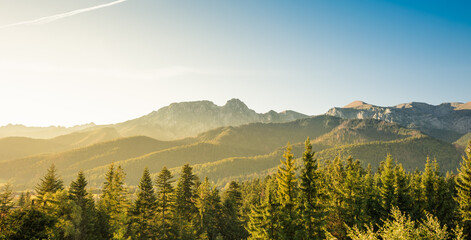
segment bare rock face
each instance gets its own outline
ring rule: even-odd
[[[279,113],[272,111],[262,114],[257,113],[253,110],[247,107],[247,105],[238,99],[231,99],[223,106],[218,106],[209,101],[201,101],[174,103],[160,109],[142,117],[125,122],[117,124],[116,127],[123,136],[143,135],[162,140],[171,140],[194,136],[205,131],[216,128],[226,126],[238,126],[251,123],[260,122],[266,123],[277,122],[286,122],[308,117],[307,115],[302,114],[292,111],[286,111]]]
[[[332,108],[325,114],[348,119],[366,119],[368,118],[382,120],[389,122],[396,123],[403,126],[419,130],[430,135],[446,141],[451,142],[455,140],[465,133],[471,132],[471,102],[465,103],[443,103],[439,105],[431,105],[426,103],[414,102],[402,104],[390,107],[381,107],[368,104],[358,101],[356,101],[342,108]]]

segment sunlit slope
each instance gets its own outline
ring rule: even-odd
[[[9,137],[0,139],[0,161],[17,158],[19,158],[42,153],[48,153],[59,152],[75,148],[82,147],[118,138],[121,137],[114,128],[101,128],[96,130],[86,131],[81,131],[48,139],[36,139],[24,137]]]
[[[66,181],[71,180],[66,177],[76,174],[81,169],[85,170],[95,168],[115,162],[144,155],[151,152],[173,147],[180,144],[188,144],[186,140],[170,142],[159,141],[148,137],[139,136],[135,137],[124,138],[66,151],[64,152],[48,154],[42,154],[24,158],[5,161],[0,163],[0,172],[1,180],[11,179],[13,184],[20,186],[32,187],[37,180],[42,176],[50,164],[54,163],[59,170],[59,173],[64,176]]]
[[[302,143],[309,136],[312,140],[313,146],[316,151],[347,145],[386,141],[399,141],[412,138],[421,139],[426,136],[416,130],[407,129],[395,124],[372,119],[362,120],[347,120],[329,116],[318,116],[286,123],[256,123],[233,127],[224,127],[208,131],[193,138],[189,138],[177,141],[160,141],[146,137],[129,137],[54,154],[45,154],[7,161],[0,164],[0,177],[11,178],[16,184],[31,188],[51,163],[55,163],[66,183],[75,177],[76,173],[81,169],[85,170],[91,186],[101,186],[107,166],[111,163],[119,164],[124,168],[127,174],[127,182],[132,185],[137,184],[144,168],[148,166],[153,174],[160,171],[162,167],[177,168],[186,163],[195,165],[195,169],[203,174],[210,173],[224,177],[212,179],[216,181],[231,176],[258,174],[277,165],[282,154],[282,148],[289,142],[294,143],[296,151],[302,152]],[[222,169],[218,165],[221,160],[229,167],[224,170],[210,170],[211,168]]]
[[[450,144],[433,138],[428,136],[419,136],[400,140],[384,141],[378,141],[363,143],[346,145],[330,148],[317,152],[315,156],[321,163],[327,160],[331,160],[339,156],[344,159],[350,156],[354,156],[354,159],[359,159],[363,166],[371,165],[374,172],[378,167],[380,162],[383,161],[388,153],[392,154],[396,161],[403,164],[406,170],[411,171],[423,169],[427,157],[437,160],[440,165],[442,172],[451,171],[455,172],[460,160],[460,153]],[[262,177],[269,173],[275,172],[284,152],[284,148],[280,148],[269,154],[247,157],[234,157],[208,163],[194,165],[194,170],[197,175],[204,176],[214,180],[215,184],[221,187],[233,180],[244,180],[258,177]],[[293,151],[295,158],[300,158],[304,149],[304,143],[293,144]],[[301,166],[303,160],[297,159],[297,165]],[[177,173],[180,170],[176,167],[173,171]]]
[[[471,132],[469,132],[461,137],[456,141],[454,143],[456,147],[460,150],[464,150],[471,139]]]

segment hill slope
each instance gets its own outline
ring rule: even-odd
[[[423,134],[416,130],[406,129],[395,124],[376,120],[349,120],[328,116],[319,116],[286,123],[256,123],[235,127],[223,127],[203,133],[194,138],[189,138],[177,141],[160,141],[146,137],[136,137],[124,138],[54,154],[46,154],[6,161],[0,164],[0,175],[6,179],[12,179],[17,186],[32,187],[50,164],[55,163],[66,182],[72,180],[80,169],[85,170],[91,186],[100,186],[108,164],[113,162],[122,166],[127,173],[129,184],[136,184],[145,166],[149,167],[152,173],[158,172],[164,166],[171,168],[177,168],[186,163],[194,164],[207,164],[230,158],[236,159],[257,158],[261,155],[270,155],[275,150],[286,145],[288,141],[295,143],[303,142],[309,135],[313,139],[314,149],[318,151],[340,145],[378,141],[400,140],[415,137],[423,137]]]
[[[59,152],[75,148],[81,147],[115,139],[121,137],[114,128],[101,128],[96,130],[75,132],[70,134],[60,136],[50,139],[36,139],[24,137],[9,137],[0,139],[0,161],[17,158],[19,158],[42,153],[46,153]]]

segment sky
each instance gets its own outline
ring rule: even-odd
[[[471,3],[467,1],[437,1],[325,0],[285,1],[273,0],[201,1],[187,0],[0,0],[0,126],[11,123],[38,126],[58,125],[70,126],[92,122],[99,124],[116,123],[142,116],[174,102],[208,100],[220,105],[232,98],[240,99],[257,112],[292,110],[311,115],[322,114],[332,107],[341,107],[357,99],[376,105],[388,106],[415,101],[437,105],[443,102],[470,102],[469,85],[471,81]]]

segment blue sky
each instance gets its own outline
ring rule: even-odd
[[[414,101],[436,104],[444,102],[471,102],[467,85],[471,82],[471,4],[466,1],[377,1],[362,0],[294,1],[263,0],[213,1],[128,0],[109,6],[59,18],[46,23],[34,24],[28,21],[114,2],[99,0],[0,0],[0,110],[2,117],[0,124],[15,123],[30,125],[71,125],[89,122],[114,123],[141,116],[173,102],[200,100],[211,100],[220,106],[232,98],[238,98],[258,112],[289,109],[313,115],[323,113],[332,107],[345,105],[354,100],[362,100],[373,104],[387,106]]]

